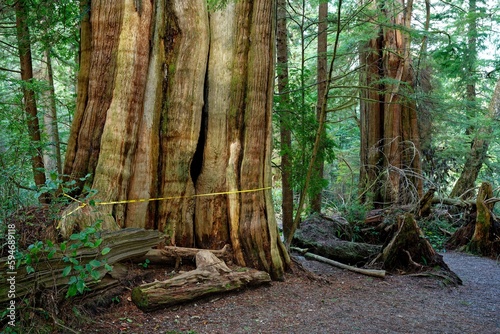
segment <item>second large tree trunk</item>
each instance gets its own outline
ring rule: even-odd
[[[410,27],[411,5],[399,0],[392,7],[379,5],[383,18],[392,24],[380,26],[378,36],[368,41],[361,53],[360,63],[365,66],[360,78],[361,86],[368,87],[361,92],[360,114],[361,122],[361,167],[360,176],[361,192],[365,201],[380,206],[393,203],[402,204],[417,202],[422,193],[420,149],[415,101],[411,98],[413,88],[410,64],[410,36],[401,29],[395,27]],[[405,10],[398,10],[406,6]]]

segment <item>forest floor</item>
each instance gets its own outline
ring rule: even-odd
[[[455,287],[445,286],[442,282],[432,278],[400,275],[390,275],[383,279],[368,277],[332,267],[318,262],[298,258],[299,262],[315,275],[301,273],[287,274],[284,282],[273,282],[268,285],[228,294],[210,297],[199,301],[144,314],[130,300],[130,291],[120,297],[120,302],[94,316],[84,327],[78,328],[83,333],[182,333],[186,334],[203,333],[295,333],[299,334],[310,333],[466,333],[500,334],[500,261],[461,253],[449,252],[443,254],[445,262],[463,280],[463,285]]]

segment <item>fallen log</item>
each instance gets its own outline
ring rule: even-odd
[[[386,271],[382,270],[368,269],[360,268],[348,265],[332,260],[316,254],[308,252],[307,250],[295,247],[293,247],[290,249],[297,251],[303,255],[304,257],[328,264],[336,267],[365,275],[370,276],[381,278],[385,278]]]
[[[293,241],[293,245],[300,248],[306,248],[310,250],[314,253],[337,261],[351,265],[365,263],[371,258],[377,255],[381,250],[381,246],[367,243],[342,240],[338,237],[345,237],[351,240],[353,235],[350,235],[347,220],[344,224],[339,218],[333,219],[319,215],[315,215],[302,222],[300,227],[295,234]]]
[[[49,259],[45,253],[40,253],[38,262],[31,264],[35,271],[31,273],[27,273],[26,266],[6,271],[9,266],[8,258],[0,258],[0,267],[5,269],[0,272],[0,305],[10,300],[8,292],[10,288],[7,278],[15,277],[15,298],[21,298],[31,293],[35,293],[45,289],[51,289],[62,292],[66,290],[71,274],[63,276],[64,269],[70,265],[64,261],[64,257],[73,252],[70,248],[71,242],[67,245],[67,254],[58,249]],[[75,250],[71,257],[78,260],[80,265],[84,266],[93,260],[112,265],[118,262],[143,255],[160,242],[163,236],[160,232],[156,231],[133,228],[127,228],[118,231],[110,232],[102,232],[101,236],[102,242],[99,248],[80,247]],[[92,282],[101,280],[108,271],[102,266],[94,269],[99,275],[98,279],[88,276],[85,281],[88,286]],[[100,250],[109,247],[109,252],[103,255]]]
[[[196,257],[196,261],[197,269],[183,273],[179,275],[164,281],[157,281],[140,285],[132,290],[132,301],[142,310],[146,312],[198,299],[210,295],[222,293],[239,289],[246,286],[257,285],[270,282],[271,279],[268,273],[248,268],[239,268],[236,270],[229,269],[224,262],[209,251],[205,250],[198,250]]]

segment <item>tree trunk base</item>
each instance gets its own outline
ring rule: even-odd
[[[393,237],[384,247],[382,251],[371,263],[371,265],[382,264],[382,267],[389,271],[402,273],[406,274],[411,273],[432,272],[439,268],[440,276],[446,275],[448,281],[456,285],[462,284],[461,279],[453,272],[452,272],[444,261],[441,255],[435,252],[431,245],[423,234],[412,214],[408,213],[398,217],[397,230]]]
[[[457,230],[446,244],[446,249],[454,249],[465,250],[479,255],[496,257],[500,255],[500,222],[497,221],[495,216],[492,212],[494,204],[498,201],[493,196],[493,192],[492,185],[485,181],[481,186],[475,202],[476,212],[466,224]]]

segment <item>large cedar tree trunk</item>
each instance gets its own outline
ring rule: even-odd
[[[399,0],[390,6],[378,5],[385,20],[391,23],[380,26],[378,35],[370,40],[361,50],[361,64],[365,66],[360,78],[361,86],[370,87],[361,91],[360,117],[361,121],[361,192],[365,201],[376,206],[387,204],[406,204],[410,202],[416,202],[422,193],[421,169],[416,108],[414,100],[410,96],[413,88],[409,49],[410,45],[410,37],[407,32],[397,28],[398,26],[410,28],[411,4]],[[406,5],[406,10],[400,10]]]
[[[266,0],[246,0],[228,4],[224,9],[209,14],[205,0],[176,0],[164,2],[122,0],[102,3],[93,0],[82,7],[90,5],[90,16],[82,21],[81,70],[79,76],[77,109],[66,156],[65,173],[77,180],[91,172],[90,186],[99,192],[93,199],[97,204],[92,208],[86,207],[66,217],[64,224],[68,232],[74,224],[88,224],[100,217],[105,228],[136,227],[155,228],[165,233],[170,245],[206,248],[216,248],[231,242],[238,264],[266,270],[275,278],[281,278],[289,258],[279,238],[269,188],[271,177],[271,114],[273,87],[273,16],[274,2]],[[99,203],[152,198],[161,199],[152,201],[106,204]],[[200,195],[229,191],[233,193],[207,196]],[[236,192],[240,190],[255,190],[248,192]]]

